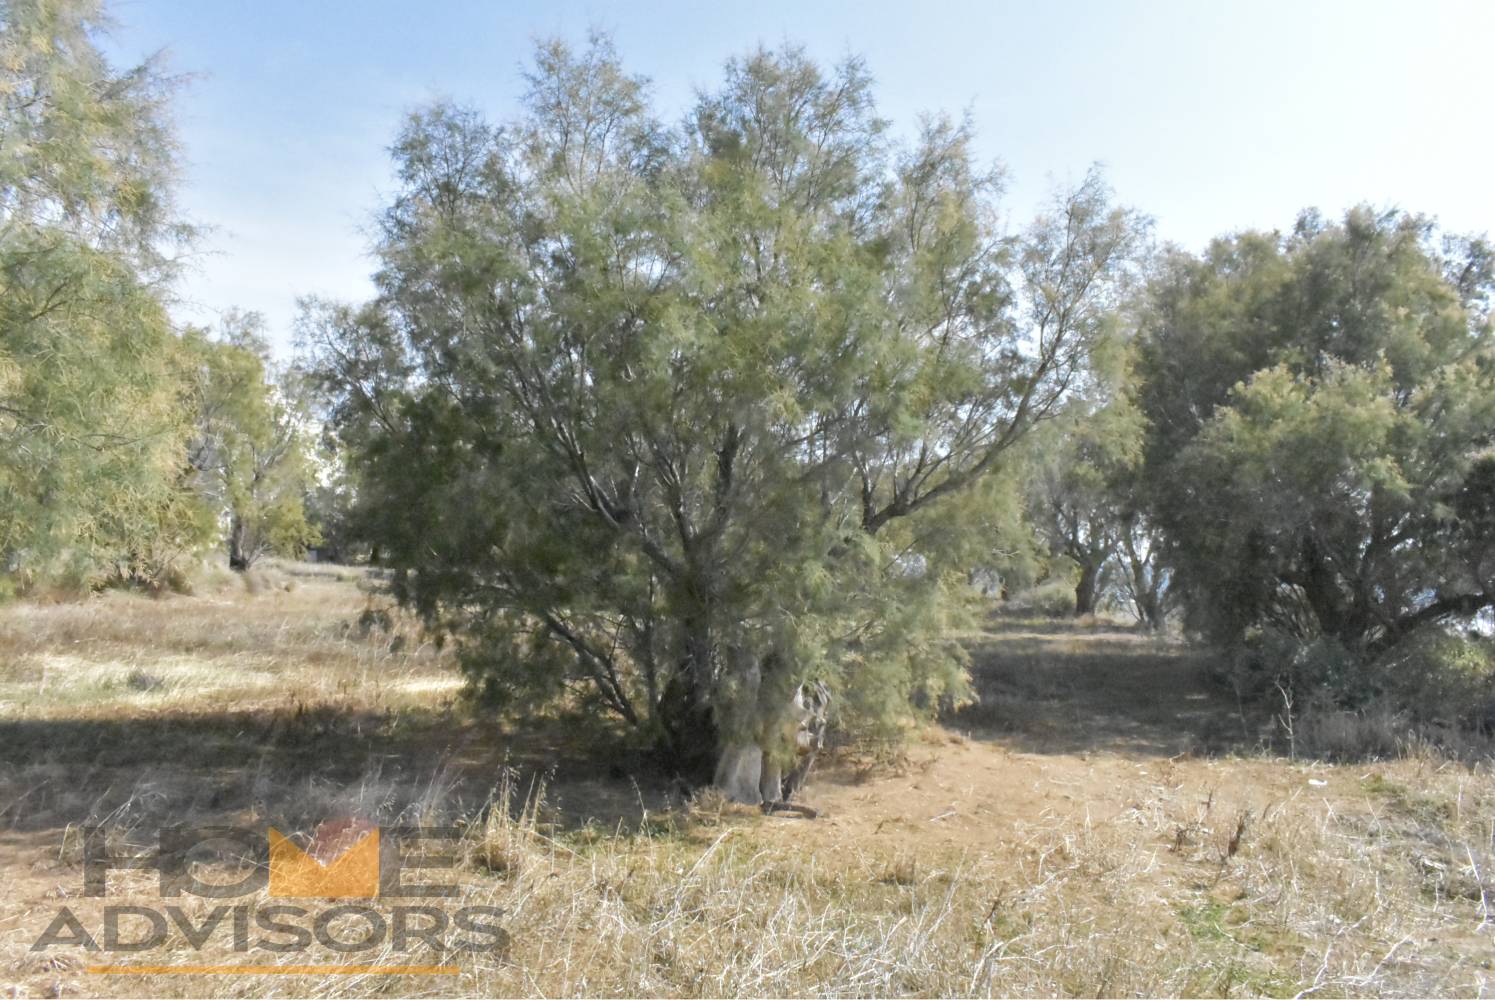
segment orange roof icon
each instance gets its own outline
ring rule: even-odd
[[[270,868],[269,875],[269,896],[274,897],[368,898],[377,897],[379,886],[379,831],[374,827],[350,847],[325,864],[273,828],[268,831]]]

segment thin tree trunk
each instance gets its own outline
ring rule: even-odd
[[[762,803],[767,753],[763,741],[764,722],[760,698],[763,692],[764,666],[762,659],[747,649],[734,648],[723,651],[725,676],[714,693],[719,749],[712,780],[714,785],[733,801],[755,805]]]
[[[1163,631],[1166,619],[1164,574],[1156,563],[1153,546],[1149,545],[1145,555],[1139,550],[1135,540],[1135,520],[1128,520],[1121,533],[1121,544],[1125,559],[1123,570],[1136,615],[1140,623],[1153,632]]]
[[[235,572],[246,572],[250,567],[252,560],[246,550],[244,545],[246,529],[243,519],[237,514],[233,514],[231,519],[228,543],[229,567]]]

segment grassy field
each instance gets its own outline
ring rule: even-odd
[[[259,579],[251,594],[237,580],[165,600],[112,593],[84,602],[0,607],[0,992],[14,996],[1046,994],[1367,995],[1485,994],[1491,977],[1495,778],[1488,764],[1451,760],[1409,742],[1392,759],[1324,763],[1288,756],[1271,719],[1252,717],[1202,679],[1202,653],[1109,627],[997,620],[971,639],[981,702],[916,735],[903,749],[845,746],[819,771],[804,796],[820,817],[769,816],[683,793],[603,734],[582,740],[566,718],[522,722],[475,714],[463,704],[453,665],[349,571],[287,565]],[[384,824],[437,821],[462,827],[459,903],[502,907],[508,943],[479,953],[385,949],[358,962],[456,965],[456,975],[96,974],[100,956],[77,948],[30,950],[61,905],[95,928],[106,903],[158,904],[150,872],[111,874],[108,899],[82,896],[81,828],[104,827],[115,845],[145,847],[164,823],[269,825],[302,835],[343,816]],[[175,930],[162,950],[107,958],[114,963],[306,965],[349,961],[335,952],[235,953],[227,937],[196,950]],[[216,901],[183,897],[182,909],[203,916]]]

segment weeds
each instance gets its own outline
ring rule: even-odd
[[[358,625],[369,599],[347,580],[309,574],[293,593],[154,599],[114,594],[79,605],[8,606],[0,619],[6,705],[0,718],[0,865],[9,891],[0,903],[0,975],[17,995],[607,995],[1263,995],[1478,994],[1489,988],[1495,784],[1487,764],[1460,763],[1423,744],[1401,742],[1384,762],[1333,765],[1286,760],[1244,743],[1228,755],[1197,752],[1220,727],[1239,732],[1235,706],[1188,682],[1189,655],[1173,647],[1123,635],[994,634],[976,659],[985,705],[961,714],[962,737],[937,728],[907,746],[843,744],[807,800],[826,807],[817,821],[764,816],[705,790],[686,800],[618,757],[566,742],[564,729],[501,727],[452,705],[449,664],[397,615]],[[102,980],[83,971],[92,957],[72,950],[28,951],[46,916],[65,902],[92,926],[102,901],[79,898],[82,826],[104,826],[115,850],[141,849],[164,821],[271,824],[303,841],[325,821],[341,817],[376,824],[440,823],[460,828],[457,903],[501,907],[506,939],[480,954],[451,951],[451,934],[358,956],[362,962],[457,964],[455,977],[168,976]],[[155,903],[150,872],[111,873],[109,902]],[[174,933],[160,961],[245,961],[220,942],[200,951]],[[301,964],[339,957],[313,952],[292,956],[252,953],[254,962]],[[200,925],[214,901],[183,899],[186,914]],[[1300,757],[1315,723],[1302,713],[1295,720]]]

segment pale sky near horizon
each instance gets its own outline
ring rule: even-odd
[[[354,300],[370,295],[369,222],[394,191],[386,150],[405,111],[440,97],[474,105],[496,120],[510,116],[523,89],[521,69],[535,38],[557,35],[581,43],[592,26],[611,32],[629,69],[652,78],[657,107],[672,121],[687,107],[695,89],[715,85],[723,62],[760,44],[797,42],[828,64],[851,52],[864,56],[876,80],[881,113],[906,130],[926,111],[970,112],[983,155],[1009,168],[1008,212],[1016,224],[1031,217],[1048,191],[1100,161],[1120,199],[1154,217],[1158,237],[1198,250],[1213,235],[1249,228],[1285,228],[1308,205],[1333,215],[1358,202],[1430,213],[1452,232],[1495,231],[1495,136],[1488,119],[1495,2],[1132,0],[1128,2],[829,2],[774,0],[718,6],[671,0],[611,4],[593,0],[400,3],[370,0],[115,0],[108,48],[119,63],[165,48],[172,71],[194,75],[175,105],[186,160],[180,202],[194,221],[213,227],[179,289],[181,319],[208,324],[230,306],[263,312],[277,346],[288,349],[297,296],[312,294]]]

